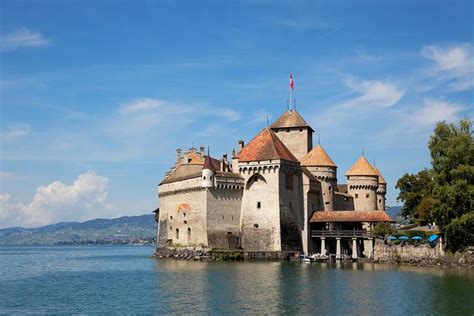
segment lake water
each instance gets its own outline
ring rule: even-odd
[[[424,315],[431,314],[474,315],[474,272],[470,270],[447,270],[439,268],[392,267],[385,265],[361,264],[305,264],[286,262],[247,262],[215,263],[153,260],[149,258],[153,253],[153,247],[111,246],[94,246],[86,247],[0,247],[0,314],[26,314],[73,313],[90,314],[103,313],[126,314],[199,313],[222,314],[226,313],[241,314],[295,314]]]

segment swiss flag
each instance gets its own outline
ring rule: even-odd
[[[293,74],[290,74],[289,81],[289,85],[292,90],[294,89],[294,81],[292,75]]]

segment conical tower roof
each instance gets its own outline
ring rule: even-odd
[[[292,153],[274,133],[270,128],[265,128],[256,136],[238,153],[238,157],[239,161],[258,161],[265,160],[280,159],[290,161],[299,162]]]
[[[327,153],[319,143],[318,145],[313,148],[303,159],[302,157],[301,164],[303,166],[320,166],[337,167],[336,165]]]
[[[380,171],[378,168],[374,167],[374,168],[378,174],[379,178],[378,183],[381,184],[387,184],[386,180],[385,180]]]
[[[359,158],[351,167],[346,173],[346,176],[377,176],[379,175],[377,171],[375,169],[364,156],[360,156]]]
[[[297,109],[291,109],[282,114],[270,127],[273,129],[284,128],[288,128],[303,127],[308,128],[312,131],[315,132],[314,131],[305,121],[302,117],[296,110]]]
[[[202,169],[208,169],[214,171],[216,170],[214,165],[213,164],[212,160],[209,155],[206,155],[204,161],[204,163]]]

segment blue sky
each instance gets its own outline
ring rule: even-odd
[[[294,73],[296,107],[321,137],[321,143],[338,166],[339,183],[345,183],[344,174],[365,147],[365,155],[378,166],[389,183],[388,205],[397,205],[394,184],[401,175],[429,166],[430,160],[426,145],[435,123],[440,120],[454,121],[472,115],[474,80],[474,33],[472,1],[156,1],[10,1],[0,3],[1,109],[0,226],[35,226],[60,221],[148,213],[157,206],[156,188],[164,173],[175,161],[175,149],[209,144],[213,155],[218,156],[235,148],[240,137],[247,142],[266,125],[266,115],[273,121],[285,110],[288,96],[288,73]]]

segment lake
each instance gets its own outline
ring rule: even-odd
[[[474,270],[448,270],[441,268],[396,267],[378,264],[304,264],[288,262],[231,262],[215,263],[154,260],[149,258],[153,253],[153,247],[114,246],[54,246],[48,247],[0,247],[0,314],[31,314],[70,313],[93,314],[99,313],[132,314],[190,313],[233,314],[297,314],[420,315],[433,314],[474,315]]]

